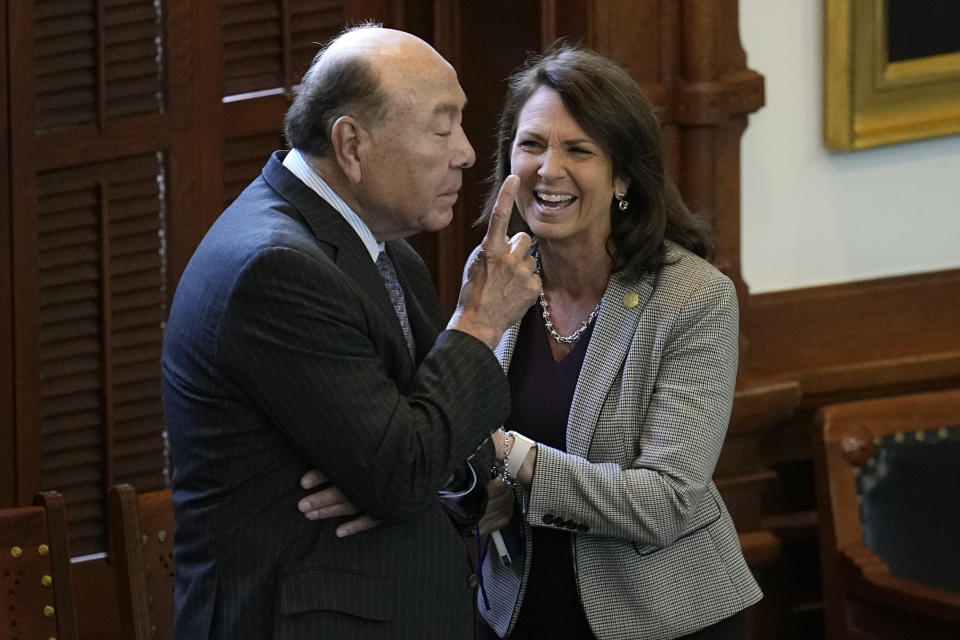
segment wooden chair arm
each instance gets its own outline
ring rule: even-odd
[[[862,545],[839,551],[841,570],[849,592],[864,600],[902,610],[916,613],[950,623],[960,625],[960,594],[892,576],[884,562],[871,550]]]

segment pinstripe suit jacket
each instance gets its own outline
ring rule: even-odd
[[[531,556],[529,526],[557,527],[572,532],[572,552],[580,595],[589,624],[599,639],[673,639],[723,619],[759,600],[762,594],[744,562],[735,527],[711,478],[725,436],[736,378],[738,343],[738,305],[733,284],[709,263],[668,242],[667,264],[656,274],[635,282],[618,273],[610,278],[585,357],[571,407],[566,436],[567,453],[540,444],[525,518],[519,526],[526,532],[524,557],[507,570],[496,560],[488,560],[482,570],[492,609],[480,611],[502,637],[513,624],[522,598]],[[496,352],[507,370],[517,338],[517,326],[505,334]],[[628,308],[624,296],[636,292],[640,304]],[[522,433],[524,425],[510,425]]]
[[[436,498],[436,491],[506,416],[510,396],[502,369],[488,347],[464,333],[441,330],[441,315],[430,279],[422,261],[405,242],[387,243],[404,288],[419,364],[410,358],[391,302],[374,264],[358,237],[337,212],[282,166],[281,151],[208,231],[181,278],[167,325],[163,359],[164,402],[174,474],[176,602],[175,636],[181,640],[285,638],[462,638],[472,633],[473,613],[470,568],[460,536]],[[360,508],[385,520],[384,525],[358,536],[335,538],[335,521],[307,521],[297,510],[300,475],[310,468],[322,468]]]

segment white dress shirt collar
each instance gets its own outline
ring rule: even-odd
[[[371,258],[375,263],[384,246],[382,242],[378,243],[367,225],[333,189],[315,172],[301,152],[293,147],[283,160],[283,165],[340,213],[345,220],[357,234],[370,254]]]

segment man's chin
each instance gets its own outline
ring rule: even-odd
[[[453,211],[452,207],[445,210],[433,212],[424,219],[424,229],[428,231],[438,231],[447,227],[453,221]]]

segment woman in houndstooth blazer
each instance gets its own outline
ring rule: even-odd
[[[650,104],[626,72],[594,52],[562,44],[526,64],[512,78],[499,128],[497,166],[490,183],[499,185],[509,172],[522,178],[511,229],[532,232],[542,280],[541,302],[501,339],[497,354],[510,379],[512,404],[503,475],[517,487],[517,501],[500,477],[488,485],[490,500],[480,531],[498,529],[511,560],[502,560],[491,543],[483,555],[482,586],[477,598],[481,615],[497,636],[627,639],[740,638],[744,610],[762,597],[745,563],[733,522],[711,478],[725,436],[735,385],[738,344],[738,304],[733,284],[706,260],[712,247],[705,225],[689,213],[665,173],[659,125]]]

